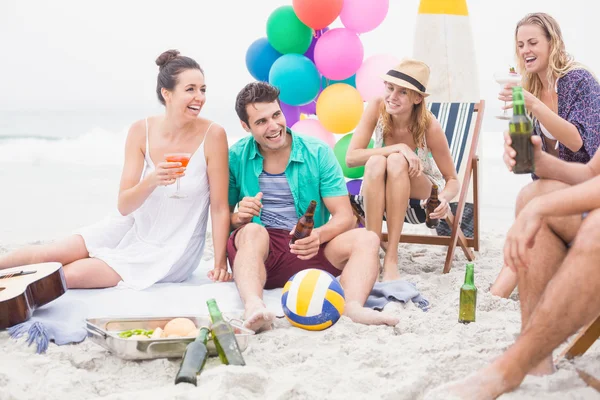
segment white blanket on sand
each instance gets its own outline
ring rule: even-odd
[[[16,338],[28,333],[30,344],[36,342],[38,354],[47,350],[48,341],[54,341],[58,344],[76,343],[84,340],[86,336],[85,319],[90,318],[119,317],[135,318],[140,317],[164,317],[208,315],[206,301],[211,298],[215,298],[221,311],[225,313],[243,315],[243,306],[234,282],[214,283],[207,278],[206,274],[212,267],[212,260],[203,261],[188,281],[176,284],[170,283],[156,284],[147,289],[139,291],[120,286],[104,289],[87,289],[69,290],[59,298],[35,311],[34,316],[25,323],[9,329],[12,336]],[[264,291],[264,301],[268,309],[272,311],[278,316],[284,316],[281,304],[281,288]]]

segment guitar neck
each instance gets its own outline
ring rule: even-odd
[[[21,270],[21,271],[10,273],[0,274],[0,279],[6,279],[24,275],[34,274],[37,272],[33,271],[25,271]]]

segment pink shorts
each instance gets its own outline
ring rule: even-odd
[[[296,255],[291,253],[289,245],[290,239],[289,231],[278,229],[266,228],[269,235],[269,253],[266,260],[265,265],[267,276],[265,289],[282,288],[289,279],[298,272],[306,269],[313,268],[323,270],[337,277],[341,274],[341,271],[333,266],[324,255],[324,251],[326,243],[321,244],[318,254],[309,260],[301,260]],[[235,244],[235,239],[236,235],[243,226],[234,231],[230,236],[227,245],[227,256],[233,271],[234,261],[237,251]]]

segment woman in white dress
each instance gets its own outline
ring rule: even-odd
[[[210,203],[214,249],[214,269],[207,274],[214,281],[226,281],[231,279],[226,260],[226,244],[229,232],[228,183],[228,143],[224,129],[208,120],[198,116],[206,100],[206,88],[203,70],[192,58],[181,56],[177,50],[169,50],[160,55],[156,61],[159,68],[156,91],[160,102],[166,107],[164,115],[150,117],[134,123],[129,131],[125,147],[125,159],[120,185],[117,213],[62,240],[49,244],[26,247],[0,257],[0,269],[42,262],[59,262],[63,264],[68,288],[105,288],[120,284],[140,290],[158,282],[180,282],[186,280],[199,265],[204,248],[209,208]],[[169,153],[187,153],[191,155],[187,168],[179,162],[166,162],[165,156]],[[180,198],[170,197],[176,190],[175,181],[180,177]]]

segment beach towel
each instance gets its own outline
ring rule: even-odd
[[[394,280],[396,281],[376,282],[371,292],[366,301],[365,306],[380,311],[390,302],[395,301],[406,303],[410,300],[424,311],[427,311],[429,307],[429,302],[424,298],[421,295],[414,284],[404,280]]]

